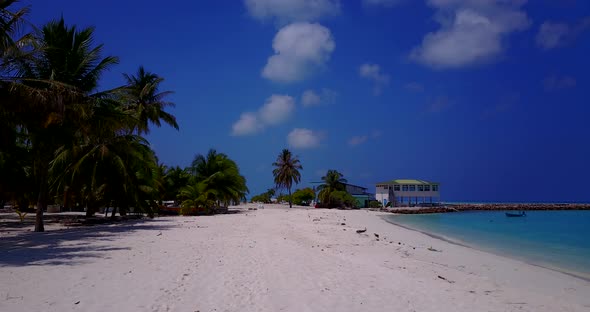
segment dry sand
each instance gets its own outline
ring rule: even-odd
[[[442,241],[383,221],[377,212],[286,208],[266,205],[265,209],[238,214],[207,217],[164,217],[153,220],[113,225],[57,230],[44,233],[26,233],[0,239],[0,311],[345,311],[590,311],[590,282],[557,272]],[[355,230],[367,227],[366,233],[357,234]]]

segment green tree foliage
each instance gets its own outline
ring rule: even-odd
[[[215,190],[208,189],[207,185],[203,182],[199,182],[191,181],[194,182],[180,189],[179,198],[183,199],[181,204],[180,215],[190,215],[200,213],[209,213],[216,204],[215,197],[216,193]]]
[[[211,148],[207,155],[196,155],[189,170],[192,175],[189,181],[189,185],[181,190],[179,197],[182,201],[182,205],[192,205],[196,207],[202,207],[205,214],[209,214],[214,212],[214,208],[222,206],[226,207],[233,203],[240,202],[248,192],[246,184],[246,179],[241,175],[237,164],[226,155],[215,150]],[[185,196],[187,187],[192,189],[192,196]]]
[[[333,207],[345,208],[343,207],[351,208],[357,208],[357,201],[352,195],[345,191],[334,191],[330,193],[330,202],[332,206]]]
[[[19,0],[0,0],[0,51],[2,56],[6,56],[5,53],[17,47],[27,36],[21,38],[15,39],[18,34],[20,29],[23,28],[24,18],[30,11],[30,6],[25,6],[15,11],[11,7]]]
[[[138,135],[144,133],[149,133],[149,124],[151,123],[159,127],[161,126],[161,120],[178,130],[179,127],[174,116],[164,110],[165,107],[174,107],[174,103],[168,102],[164,99],[174,92],[168,91],[159,92],[159,86],[165,79],[153,73],[146,71],[142,65],[135,75],[123,74],[127,84],[125,88],[122,88],[120,93],[125,104],[125,109],[130,111],[134,118],[135,122],[132,126],[131,130],[136,131]]]
[[[251,198],[250,202],[253,203],[270,203],[271,201],[267,194],[265,193],[261,193],[263,194],[256,195]]]
[[[178,129],[174,116],[165,112],[163,108],[172,105],[163,99],[170,92],[158,92],[158,86],[162,78],[141,68],[136,76],[125,75],[126,84],[112,90],[97,91],[101,75],[119,61],[115,56],[102,56],[103,45],[94,43],[94,27],[82,28],[67,25],[63,18],[48,23],[24,36],[16,36],[28,7],[12,13],[8,7],[16,1],[0,1],[0,50],[2,59],[0,65],[0,132],[1,136],[0,163],[0,201],[9,200],[16,201],[20,209],[26,209],[31,202],[36,202],[36,218],[35,231],[43,231],[43,213],[49,202],[64,204],[66,208],[79,205],[86,208],[87,216],[92,216],[99,206],[116,206],[123,216],[132,207],[151,216],[155,212],[165,180],[159,170],[155,154],[141,134],[149,132],[149,124],[160,125],[160,120]],[[181,186],[175,186],[177,193]]]
[[[295,156],[287,149],[283,149],[278,156],[276,161],[272,164],[275,169],[273,169],[274,182],[278,189],[285,188],[288,190],[288,195],[289,205],[291,209],[292,207],[291,189],[294,182],[296,184],[300,183],[301,175],[299,171],[303,169],[299,159]]]
[[[101,57],[102,45],[93,45],[94,28],[84,28],[79,30],[74,26],[67,26],[62,19],[45,24],[39,32],[34,34],[34,52],[15,63],[17,83],[15,89],[27,109],[22,113],[16,115],[17,120],[28,132],[33,160],[34,175],[39,186],[38,191],[37,210],[35,231],[43,231],[43,212],[47,206],[49,198],[49,163],[59,147],[71,143],[77,139],[76,135],[84,132],[75,130],[83,128],[86,119],[91,118],[93,105],[102,97],[94,93],[102,73],[118,62],[117,58],[111,56]]]
[[[197,155],[189,168],[159,166],[156,156],[144,136],[154,125],[158,127],[163,123],[178,129],[176,118],[165,110],[175,105],[166,99],[173,92],[160,90],[164,78],[141,67],[133,74],[124,74],[122,86],[107,90],[99,90],[101,75],[119,62],[115,56],[103,56],[103,45],[95,43],[94,28],[67,25],[63,18],[23,31],[29,25],[22,20],[29,8],[12,10],[15,0],[0,0],[0,113],[0,203],[10,200],[16,203],[20,211],[24,211],[33,203],[36,208],[35,231],[43,231],[43,212],[49,203],[62,204],[67,209],[85,207],[87,217],[92,217],[100,207],[114,207],[112,217],[117,209],[122,216],[132,210],[153,216],[157,210],[159,200],[182,199],[182,213],[192,213],[202,209],[204,213],[210,213],[217,207],[241,201],[248,192],[245,179],[240,173],[237,164],[225,155],[212,150],[206,155]]]
[[[275,194],[275,190],[273,189],[268,189],[267,192],[265,192],[263,193],[252,197],[251,200],[252,203],[259,202],[269,204],[272,202],[272,198]]]
[[[369,203],[369,208],[381,208],[382,206],[382,205],[379,201],[375,200],[371,200]]]
[[[309,206],[311,202],[315,197],[315,193],[313,189],[311,188],[305,188],[303,189],[299,189],[295,191],[292,195],[292,199],[294,204],[296,205]]]
[[[161,165],[159,170],[162,178],[161,181],[161,200],[175,200],[183,187],[188,185],[191,178],[190,169],[183,169],[178,166],[172,167],[166,167],[165,165]]]
[[[279,194],[277,197],[277,201],[280,203],[287,202],[291,201],[291,196],[284,194]]]
[[[323,184],[318,186],[319,193],[318,194],[319,199],[323,206],[328,207],[333,207],[339,205],[336,203],[334,203],[331,194],[337,191],[345,191],[345,184],[347,181],[339,171],[333,170],[328,170],[325,176],[322,177]]]

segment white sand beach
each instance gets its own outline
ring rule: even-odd
[[[25,233],[0,238],[0,311],[318,311],[590,311],[590,282],[554,271],[442,241],[423,234],[390,224],[380,218],[381,213],[362,210],[351,211],[295,208],[291,209],[276,205],[265,205],[265,209],[234,214],[199,217],[162,217],[151,220],[99,226],[53,230],[43,233]],[[360,234],[355,231],[366,227],[367,232]]]

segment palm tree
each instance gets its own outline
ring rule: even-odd
[[[186,170],[179,167],[180,166],[171,167],[167,167],[162,165],[160,170],[162,173],[162,181],[161,200],[165,200],[176,199],[180,191],[183,187],[188,185],[191,177],[190,173]]]
[[[283,149],[281,153],[278,156],[276,161],[272,165],[276,168],[273,171],[274,181],[278,189],[279,188],[287,188],[289,196],[289,205],[291,209],[292,207],[291,189],[294,182],[296,184],[300,183],[301,175],[299,171],[303,169],[299,159],[295,156],[287,149]]]
[[[345,191],[345,183],[347,183],[347,180],[343,178],[342,174],[335,170],[328,170],[325,176],[322,177],[323,184],[319,185],[318,188],[319,192],[318,196],[321,202],[326,204],[330,207],[331,201],[330,195],[334,192],[337,191]]]
[[[200,207],[204,208],[206,213],[215,205],[216,192],[212,190],[203,182],[194,182],[191,184],[189,184],[181,188],[177,197],[182,200],[181,205],[181,214],[185,215],[193,212],[194,211],[198,212],[198,208]]]
[[[16,11],[11,10],[11,6],[17,2],[16,0],[0,0],[0,103],[3,103],[0,107],[0,193],[6,193],[6,188],[10,188],[15,189],[15,183],[9,183],[25,176],[21,171],[18,177],[14,175],[19,168],[24,168],[24,166],[15,166],[13,160],[22,163],[24,150],[22,146],[18,146],[17,142],[22,135],[22,131],[15,122],[14,105],[9,90],[9,84],[12,80],[10,76],[10,69],[20,44],[27,35],[19,39],[15,39],[24,23],[24,16],[29,13],[30,7],[26,6]],[[1,183],[5,178],[7,183]],[[4,199],[0,197],[0,202]]]
[[[123,95],[123,101],[127,102],[127,109],[134,113],[137,120],[136,124],[132,130],[138,132],[136,134],[149,133],[149,123],[152,123],[159,127],[161,126],[161,120],[178,130],[179,127],[174,116],[164,110],[167,106],[174,107],[174,103],[165,101],[164,98],[174,92],[168,91],[159,91],[160,84],[164,81],[164,78],[147,71],[141,66],[138,70],[136,75],[123,74],[128,86],[122,89]]]
[[[4,56],[4,54],[7,50],[11,49],[17,45],[18,40],[14,40],[14,36],[22,26],[24,22],[24,16],[30,12],[30,6],[26,6],[16,11],[9,10],[9,7],[19,1],[17,0],[0,0],[0,55]]]
[[[56,158],[52,161],[51,172],[55,179],[53,184],[56,190],[62,190],[73,185],[73,192],[77,193],[79,198],[87,208],[87,217],[92,216],[100,206],[113,204],[118,207],[121,215],[125,215],[129,207],[133,206],[139,211],[147,212],[151,217],[157,200],[159,188],[155,155],[143,138],[136,136],[122,135],[110,138],[105,138],[100,141],[68,149],[58,150]],[[59,175],[55,172],[64,172]]]
[[[240,173],[239,168],[236,163],[223,153],[219,153],[215,150],[211,149],[206,156],[200,154],[195,156],[190,169],[193,175],[193,180],[192,184],[198,183],[202,183],[204,188],[204,192],[212,195],[218,205],[223,204],[227,206],[233,202],[239,202],[248,192],[246,185],[246,179]],[[210,207],[206,207],[208,213]]]
[[[90,113],[91,104],[98,98],[94,93],[102,73],[118,62],[116,57],[101,58],[102,45],[93,46],[93,28],[86,28],[79,30],[74,26],[68,28],[63,19],[47,23],[35,36],[35,52],[25,58],[19,59],[15,65],[18,80],[12,86],[13,94],[26,106],[20,107],[15,119],[28,130],[34,161],[34,170],[38,188],[37,208],[35,231],[44,231],[43,220],[43,210],[47,208],[48,194],[49,164],[59,146],[71,140],[75,131],[81,124],[75,125],[77,121],[83,123]]]

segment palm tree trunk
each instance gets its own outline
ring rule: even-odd
[[[289,186],[288,190],[289,196],[289,205],[291,209],[292,207],[292,202],[291,193],[291,189]]]
[[[44,159],[40,159],[39,164],[38,170],[39,186],[39,191],[38,198],[36,206],[36,216],[34,232],[44,232],[44,228],[43,215],[44,211],[47,207],[48,195],[48,174],[49,162]]]
[[[95,207],[93,201],[88,201],[87,204],[86,213],[85,217],[88,218],[93,217],[95,213]]]
[[[119,206],[119,212],[120,216],[125,216],[127,215],[128,207],[129,206],[126,200],[124,201],[122,201]]]

